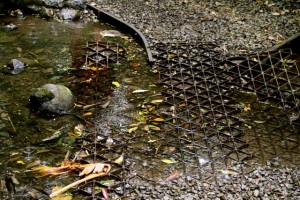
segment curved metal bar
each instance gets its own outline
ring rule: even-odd
[[[123,21],[124,20],[119,19],[108,13],[91,5],[88,5],[89,8],[93,10],[100,20],[108,23],[125,32],[129,34],[138,40],[139,43],[144,46],[148,58],[148,62],[151,64],[155,63],[154,62],[151,50],[150,51],[150,46],[144,35],[137,29],[132,25],[128,23]]]
[[[280,44],[274,46],[266,50],[269,51],[275,51],[279,49],[288,48],[292,49],[293,53],[300,53],[300,33],[298,33],[290,37],[284,41]]]

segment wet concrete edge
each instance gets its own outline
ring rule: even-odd
[[[151,50],[150,51],[150,46],[144,35],[136,28],[132,25],[122,20],[115,17],[109,13],[106,12],[91,5],[86,5],[92,10],[93,10],[98,17],[98,19],[109,24],[114,26],[121,31],[129,34],[133,37],[138,40],[138,41],[145,49],[148,59],[149,64],[153,64],[154,62]]]

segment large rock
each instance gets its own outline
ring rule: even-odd
[[[49,7],[51,7],[62,8],[64,5],[64,0],[43,0],[44,4]]]
[[[62,20],[75,20],[79,18],[79,11],[74,9],[64,8],[60,11],[59,15]]]
[[[86,0],[67,0],[65,3],[65,5],[72,8],[76,8],[79,9],[84,7],[85,1]]]
[[[63,114],[70,110],[73,106],[75,100],[73,95],[71,91],[66,87],[62,85],[50,84],[46,84],[41,87],[36,89],[32,94],[30,97],[30,100],[31,108],[39,114],[50,116],[52,115]]]

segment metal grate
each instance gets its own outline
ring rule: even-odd
[[[203,181],[212,182],[217,182],[219,172],[225,169],[244,175],[254,167],[253,163],[264,162],[277,158],[282,160],[284,164],[299,164],[299,120],[300,110],[299,105],[300,89],[300,63],[296,56],[289,49],[241,57],[235,57],[227,58],[215,50],[215,46],[211,44],[157,44],[155,54],[156,64],[159,68],[160,81],[164,88],[165,102],[173,113],[166,122],[173,128],[167,133],[174,138],[173,145],[180,148],[180,159],[185,172]]]
[[[114,137],[113,144],[108,144],[109,135],[102,128],[108,128],[104,121],[100,121],[97,119],[90,119],[89,123],[93,122],[86,131],[89,133],[83,137],[78,139],[77,143],[80,148],[80,150],[76,158],[80,163],[108,163],[112,165],[112,169],[108,176],[103,177],[88,181],[77,189],[76,192],[85,196],[85,199],[103,199],[102,188],[106,188],[109,192],[110,198],[115,199],[124,196],[124,176],[127,170],[128,170],[125,165],[120,165],[112,162],[121,155],[123,147],[123,143],[118,141],[118,137]],[[100,106],[99,102],[108,100],[108,96],[113,92],[111,88],[106,86],[111,84],[113,77],[113,70],[108,69],[113,65],[118,65],[123,64],[127,61],[125,49],[116,43],[87,42],[85,49],[86,51],[84,64],[76,75],[78,76],[78,80],[86,80],[83,82],[81,81],[76,91],[81,93],[85,99],[79,99],[78,101],[84,102],[90,104],[96,103]],[[96,115],[100,115],[100,109],[98,108],[94,111]]]
[[[245,175],[260,163],[271,162],[280,162],[286,165],[298,165],[300,160],[299,153],[299,98],[300,94],[299,87],[300,82],[299,63],[298,57],[289,50],[283,50],[246,56],[234,57],[227,57],[219,52],[217,46],[208,43],[192,44],[163,44],[159,43],[152,49],[156,60],[154,67],[158,69],[164,104],[157,107],[155,115],[165,119],[164,124],[156,125],[162,129],[155,133],[150,133],[138,131],[133,134],[125,131],[117,125],[107,124],[103,112],[102,119],[89,127],[89,134],[77,141],[80,147],[88,156],[83,157],[79,160],[84,163],[103,162],[112,164],[112,170],[108,177],[99,178],[88,182],[78,188],[77,192],[84,194],[89,199],[103,199],[103,194],[99,188],[107,188],[111,199],[127,197],[138,198],[140,186],[152,184],[164,184],[159,181],[164,180],[175,170],[183,171],[188,178],[187,183],[192,184],[204,183],[217,184],[220,177],[224,175],[223,171]],[[102,66],[127,62],[125,52],[121,57],[117,50],[126,51],[115,44],[112,49],[108,44],[88,43],[86,62],[85,66],[89,69]],[[94,84],[90,83],[87,87],[99,86],[99,82],[106,81],[101,73],[101,81],[97,78],[101,71],[95,70]],[[124,163],[119,165],[112,162],[122,154],[126,154]],[[118,95],[117,99],[111,98],[115,106],[123,106],[122,96]],[[121,115],[127,112],[126,108],[116,114],[113,107],[107,112],[116,116]],[[161,161],[166,158],[176,161],[171,166]],[[107,146],[107,141],[112,135],[115,141],[112,146]],[[114,92],[127,93],[117,88]],[[92,96],[98,98],[97,91]],[[132,122],[123,122],[128,125]],[[109,187],[106,181],[110,181]]]

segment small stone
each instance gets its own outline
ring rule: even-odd
[[[255,189],[257,190],[254,190],[254,195],[256,198],[259,194],[259,190]]]

